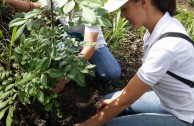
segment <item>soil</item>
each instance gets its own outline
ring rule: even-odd
[[[60,109],[63,115],[63,117],[57,121],[58,123],[55,122],[55,116],[42,110],[42,106],[37,103],[36,106],[24,106],[18,103],[14,120],[14,125],[21,126],[27,126],[25,125],[34,126],[52,126],[56,125],[63,126],[72,126],[73,124],[81,122],[87,119],[91,116],[96,113],[96,106],[98,103],[106,93],[110,92],[109,85],[108,88],[105,85],[99,86],[95,78],[90,77],[86,77],[87,86],[83,88],[78,86],[73,82],[68,83],[60,94]],[[125,85],[136,72],[141,65],[142,51],[142,39],[136,39],[134,40],[130,40],[123,43],[120,46],[116,51],[112,51],[119,63],[122,69],[122,74],[120,80],[107,83],[112,85],[111,91],[116,91],[122,89]],[[194,8],[187,4],[186,0],[177,0],[177,3],[181,8],[185,8],[193,12],[194,12]],[[6,24],[10,20],[7,16],[0,15],[0,23],[1,21],[0,29],[8,28],[1,24]],[[0,125],[4,125],[3,121]],[[118,83],[117,85],[116,87],[116,83]]]

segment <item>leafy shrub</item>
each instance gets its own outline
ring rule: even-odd
[[[0,60],[0,120],[7,114],[6,123],[7,126],[11,126],[15,106],[15,102],[19,100],[23,105],[33,104],[35,100],[39,101],[43,105],[46,111],[51,111],[53,107],[57,109],[57,113],[58,117],[62,117],[59,108],[59,104],[57,100],[58,94],[53,93],[52,91],[59,78],[65,78],[68,83],[70,80],[76,81],[79,86],[85,86],[85,79],[84,74],[88,74],[94,76],[93,68],[96,66],[89,64],[79,53],[79,46],[89,43],[87,42],[77,42],[75,38],[70,38],[66,32],[76,24],[80,25],[83,24],[93,26],[91,25],[104,26],[111,26],[110,22],[102,16],[107,12],[101,8],[102,4],[100,0],[84,0],[82,1],[72,1],[68,2],[63,6],[55,11],[50,13],[51,17],[47,17],[47,11],[37,9],[27,13],[21,14],[19,18],[12,20],[9,25],[12,29],[12,34],[11,38],[6,38],[1,30],[0,33],[0,37],[1,41],[0,45],[1,49]],[[67,17],[69,13],[73,8],[75,13],[69,22],[69,26],[54,25],[55,20],[62,17]],[[75,59],[79,54],[80,56],[80,60]],[[29,34],[23,34],[27,30]],[[82,14],[78,13],[81,9]]]

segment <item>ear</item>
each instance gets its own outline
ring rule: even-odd
[[[142,8],[146,9],[148,5],[151,1],[152,0],[140,0],[140,5],[141,3]]]

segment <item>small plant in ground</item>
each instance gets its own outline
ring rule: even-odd
[[[112,50],[119,46],[119,45],[123,40],[123,39],[125,36],[127,32],[127,29],[125,27],[128,22],[123,18],[122,19],[120,15],[121,13],[120,11],[112,14],[110,14],[108,15],[112,18],[113,17],[112,21],[113,27],[110,28],[112,29],[108,28],[104,28],[104,36],[107,41],[107,42],[110,46],[110,47]]]
[[[102,16],[106,14],[105,9],[99,8],[103,5],[100,0],[85,0],[83,1],[77,0],[75,1],[66,1],[63,6],[50,13],[51,22],[45,15],[45,10],[41,10],[37,9],[23,15],[11,21],[9,25],[13,30],[11,38],[6,38],[1,30],[0,35],[1,41],[0,45],[1,49],[0,60],[0,121],[6,114],[6,125],[9,126],[12,124],[12,119],[14,115],[15,105],[16,101],[20,101],[23,105],[32,104],[37,100],[43,105],[46,111],[53,111],[53,108],[56,108],[58,117],[62,117],[60,111],[58,108],[60,106],[57,100],[58,94],[53,93],[52,90],[60,78],[64,78],[68,82],[72,80],[77,82],[78,86],[85,86],[85,79],[84,74],[88,74],[94,76],[93,68],[96,66],[88,63],[79,53],[79,46],[89,44],[92,46],[89,42],[77,42],[75,38],[71,38],[67,35],[67,31],[72,28],[76,24],[80,25],[82,24],[92,26],[111,26],[110,22]],[[58,25],[54,26],[56,19],[67,17],[71,11],[75,11],[67,26]],[[80,55],[80,60],[76,60],[78,55]],[[28,31],[28,34],[24,34],[24,31]],[[19,44],[15,44],[17,40]]]

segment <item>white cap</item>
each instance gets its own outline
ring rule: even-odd
[[[108,0],[104,5],[104,7],[103,8],[107,10],[109,11],[107,12],[112,12],[119,8],[127,2],[129,0]]]

